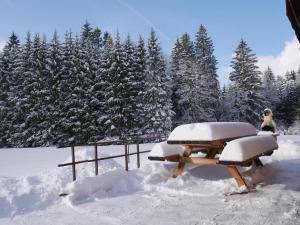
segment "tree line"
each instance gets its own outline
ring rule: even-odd
[[[83,144],[104,139],[133,135],[166,134],[175,126],[186,123],[213,121],[245,121],[258,125],[261,110],[267,106],[271,108],[282,126],[291,127],[299,117],[300,70],[288,72],[284,78],[279,75],[276,79],[270,68],[262,76],[256,65],[256,56],[242,39],[238,46],[230,67],[234,70],[230,74],[231,83],[223,88],[219,85],[217,71],[217,62],[214,52],[214,45],[205,27],[201,25],[193,40],[187,33],[177,39],[170,57],[164,56],[155,31],[152,29],[146,42],[141,36],[134,43],[129,35],[122,41],[118,32],[114,38],[107,32],[103,32],[98,28],[92,28],[89,23],[85,23],[79,36],[68,31],[61,42],[56,31],[50,41],[44,36],[27,34],[23,45],[13,32],[0,55],[0,147],[17,147],[46,146],[58,144]]]

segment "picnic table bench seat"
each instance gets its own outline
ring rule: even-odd
[[[188,124],[179,126],[174,129],[166,142],[159,143],[154,146],[149,154],[148,158],[151,160],[178,162],[176,169],[173,174],[173,177],[176,177],[182,173],[186,163],[218,165],[223,165],[227,167],[239,186],[247,185],[237,168],[237,166],[249,166],[254,163],[257,166],[264,166],[260,160],[259,157],[272,154],[274,150],[278,148],[276,140],[276,135],[265,135],[257,136],[257,131],[251,124],[238,122],[213,122],[211,123],[204,123]],[[205,153],[205,157],[194,156],[193,154],[200,152]]]

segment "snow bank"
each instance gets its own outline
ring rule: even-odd
[[[12,217],[19,214],[22,214],[37,210],[42,210],[60,201],[59,194],[63,192],[67,185],[72,182],[71,178],[72,176],[70,167],[58,168],[54,165],[53,169],[42,171],[34,175],[30,176],[12,177],[0,176],[0,217]],[[81,179],[85,177],[89,177],[94,175],[94,164],[89,163],[87,164],[80,164],[76,166],[77,177]],[[106,172],[123,168],[122,165],[113,160],[109,160],[105,161],[102,161],[99,170],[99,174]],[[82,148],[75,153],[76,160],[90,159],[93,158],[93,151],[85,148]],[[71,156],[63,162],[71,162]],[[33,152],[38,151],[35,148]]]
[[[257,186],[257,193],[228,197],[226,195],[240,191],[230,173],[223,166],[202,165],[198,166],[187,164],[183,174],[175,179],[170,178],[177,164],[175,163],[142,162],[142,168],[125,172],[122,163],[114,160],[101,161],[99,168],[101,174],[97,177],[93,177],[94,169],[93,163],[83,164],[76,167],[78,182],[71,182],[71,168],[54,168],[30,176],[16,177],[8,177],[0,176],[0,224],[34,224],[66,224],[86,224],[87,220],[97,224],[140,224],[148,220],[150,224],[162,223],[167,224],[180,213],[185,214],[173,223],[180,223],[197,224],[203,218],[208,218],[209,223],[234,224],[245,222],[245,218],[252,218],[246,222],[252,224],[256,223],[264,211],[264,219],[281,218],[280,225],[287,219],[283,214],[293,219],[291,225],[297,216],[295,208],[299,207],[300,136],[278,136],[279,149],[270,157],[261,157],[265,167],[255,170],[247,168],[242,173],[248,183],[255,183],[263,180],[263,183]],[[88,149],[83,148],[75,154],[77,159],[93,158],[93,152]],[[57,195],[64,192],[68,193],[68,197],[60,198]],[[274,224],[274,220],[268,220],[267,224]],[[195,220],[189,220],[190,216],[194,216]],[[123,146],[119,147],[123,152]],[[158,214],[159,218],[153,217]],[[118,218],[118,223],[114,219]],[[220,216],[215,217],[216,213]]]
[[[279,148],[277,152],[276,150],[272,156],[273,161],[274,160],[286,160],[299,159],[300,157],[300,136],[298,135],[280,135],[277,140]]]
[[[255,127],[250,124],[246,123],[238,122],[209,122],[205,123],[197,123],[181,125],[175,128],[171,133],[167,141],[210,141],[236,137],[245,136],[256,135],[256,131]]]
[[[93,194],[97,192],[108,192],[120,182],[124,179],[126,179],[126,175],[127,175],[126,171],[123,169],[118,169],[116,170],[110,171],[105,173],[100,176],[94,177],[88,177],[74,182],[69,184],[64,191],[64,192],[68,193],[72,193],[69,196],[69,200],[73,203],[77,203],[88,198]]]

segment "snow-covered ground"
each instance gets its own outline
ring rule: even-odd
[[[136,169],[136,156],[131,157],[130,172],[124,172],[124,159],[100,161],[99,165],[100,175],[94,178],[94,163],[77,165],[78,179],[75,183],[71,182],[71,167],[57,168],[57,164],[70,161],[70,150],[66,149],[45,148],[31,149],[0,149],[0,225],[13,224],[60,225],[99,224],[103,225],[116,224],[248,224],[300,224],[300,136],[279,136],[278,140],[279,148],[272,156],[261,158],[266,167],[259,170],[259,174],[246,172],[249,179],[264,179],[256,187],[255,191],[247,194],[229,195],[240,191],[225,167],[219,166],[188,166],[183,175],[175,179],[169,177],[177,164],[171,163],[149,162],[146,153],[143,157],[141,169]],[[123,152],[123,146],[100,147],[100,156],[114,155]],[[76,160],[93,158],[93,149],[82,147],[76,150]],[[142,150],[150,149],[152,145],[142,145]],[[69,193],[67,197],[59,197],[59,193]]]

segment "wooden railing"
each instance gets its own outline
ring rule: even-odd
[[[104,160],[124,157],[125,166],[125,170],[129,172],[129,156],[136,155],[137,168],[140,168],[140,154],[147,153],[151,151],[149,150],[140,151],[140,143],[161,142],[167,138],[164,136],[149,136],[144,137],[130,136],[132,137],[127,137],[120,140],[110,141],[102,141],[91,143],[84,145],[70,145],[58,146],[58,148],[71,148],[71,162],[67,163],[59,164],[58,167],[72,166],[72,173],[73,181],[77,180],[76,179],[76,164],[89,163],[94,162],[95,168],[95,175],[97,176],[99,172],[99,166],[98,162]],[[82,146],[94,146],[94,159],[91,159],[76,161],[75,156],[75,147],[79,147]],[[111,156],[103,157],[99,157],[99,152],[100,146],[108,146],[110,145],[124,145],[124,154],[115,155]],[[136,152],[129,153],[129,145],[136,145]]]

